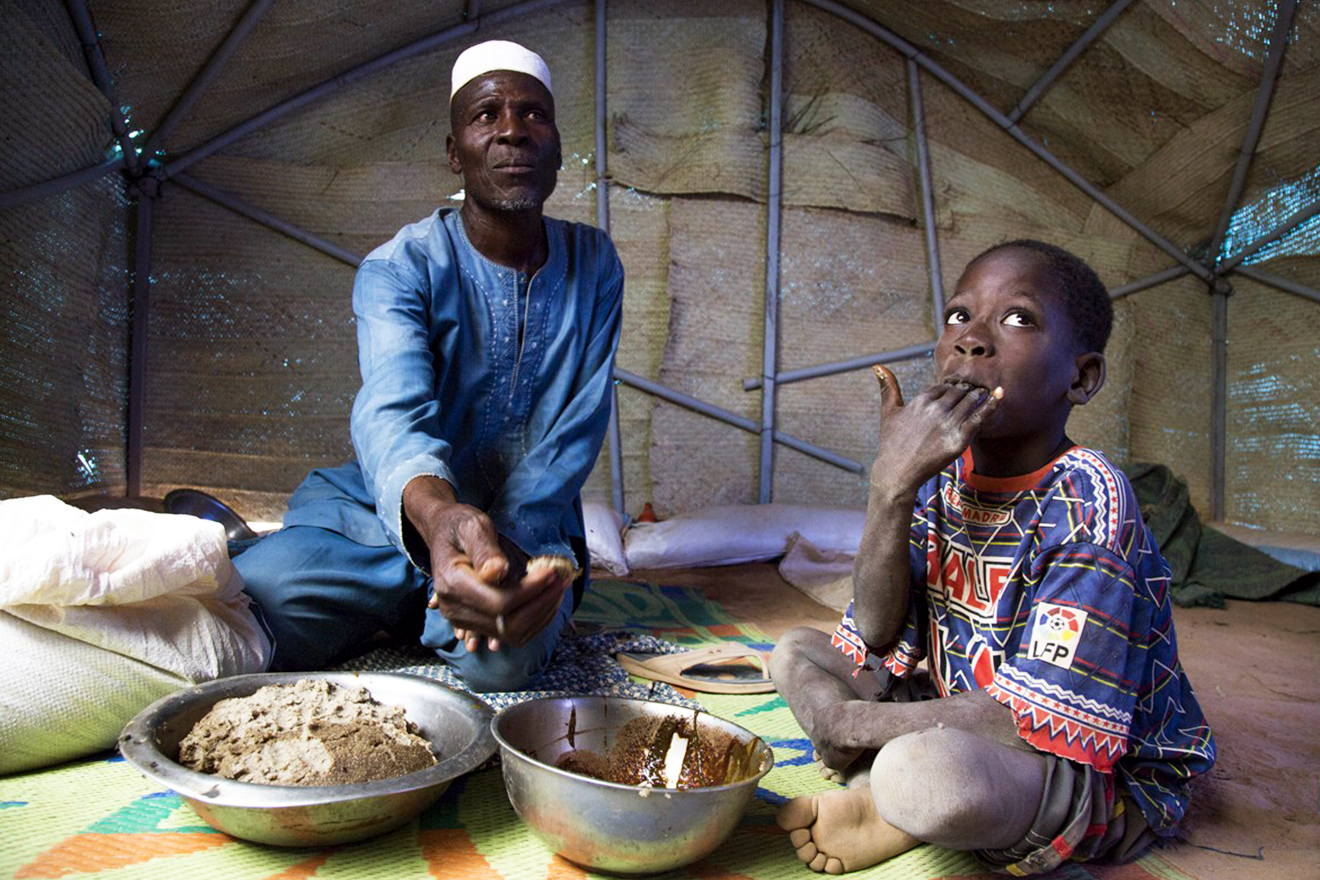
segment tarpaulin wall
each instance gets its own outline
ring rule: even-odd
[[[458,51],[478,36],[520,40],[545,55],[552,69],[566,164],[548,213],[595,223],[595,5],[565,1],[415,55],[234,138],[165,181],[154,207],[143,460],[144,493],[191,485],[217,493],[253,519],[278,518],[287,494],[310,467],[348,457],[348,412],[357,384],[348,263],[307,247],[193,191],[208,187],[289,222],[352,254],[362,254],[452,198],[461,185],[444,163],[449,68]],[[609,224],[628,273],[620,368],[749,420],[760,421],[762,397],[742,384],[762,373],[767,258],[771,6],[761,0],[613,2],[607,8]],[[876,36],[815,3],[785,4],[778,368],[787,371],[934,339],[908,60]],[[1019,129],[1176,247],[1205,263],[1259,90],[1277,4],[1169,2],[1132,2],[1019,119]],[[121,490],[130,211],[115,177],[1,212],[7,309],[34,327],[65,298],[80,318],[37,335],[53,355],[24,368],[15,356],[35,346],[9,323],[1,492]],[[1079,252],[1113,289],[1178,264],[924,68],[920,78],[943,288],[950,295],[962,266],[985,246],[1016,236],[1042,237]],[[1228,311],[1225,519],[1270,528],[1310,531],[1320,477],[1320,411],[1313,380],[1320,347],[1320,307],[1235,272]],[[1205,281],[1188,274],[1119,299],[1106,389],[1073,417],[1073,439],[1103,448],[1118,460],[1160,460],[1188,480],[1197,508],[1212,508],[1212,302]],[[160,143],[163,169],[240,123],[360,63],[464,20],[461,3],[275,3],[260,18],[214,82]],[[847,8],[884,25],[1006,114],[1109,6],[1097,2],[853,2]],[[625,508],[634,513],[648,500],[663,514],[757,500],[758,436],[622,385],[619,390]],[[59,94],[34,102],[32,88],[6,91],[6,110],[41,120],[6,145],[1,191],[93,164],[107,152],[106,111],[55,8],[7,1],[3,14],[42,38],[7,35],[6,69]],[[1229,256],[1320,197],[1318,4],[1302,2],[1223,254]],[[217,46],[255,5],[248,2],[101,4],[91,3],[129,124],[151,136]],[[876,446],[878,392],[861,370],[778,387],[778,430],[869,467]],[[781,445],[774,460],[773,500],[854,507],[864,503],[864,478]],[[1320,286],[1316,222],[1305,223],[1249,265],[1313,290]],[[893,367],[910,395],[931,378],[930,361],[918,358]],[[587,494],[609,501],[612,480],[603,455]],[[26,275],[40,264],[60,277],[37,284]],[[482,16],[496,15],[512,3],[483,3]]]

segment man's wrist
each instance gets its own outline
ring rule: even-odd
[[[442,478],[431,475],[418,475],[406,483],[401,494],[401,503],[403,510],[401,540],[410,559],[424,572],[431,575],[430,543],[436,533],[437,525],[445,510],[458,502],[453,486]]]

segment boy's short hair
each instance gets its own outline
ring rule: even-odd
[[[1112,329],[1113,319],[1113,305],[1106,288],[1092,268],[1076,255],[1058,246],[1032,239],[1018,239],[991,246],[973,259],[969,265],[996,251],[1013,248],[1028,250],[1042,257],[1056,285],[1056,292],[1074,326],[1074,338],[1085,350],[1103,353]]]

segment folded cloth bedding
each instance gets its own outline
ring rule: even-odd
[[[272,649],[242,592],[242,581],[229,559],[223,525],[193,517],[127,509],[84,512],[48,495],[0,501],[0,694],[0,774],[33,768],[110,747],[131,716],[153,700],[187,684],[266,669]]]

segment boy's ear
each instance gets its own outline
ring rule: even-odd
[[[1106,363],[1103,353],[1093,351],[1078,356],[1075,362],[1075,371],[1072,384],[1068,392],[1068,399],[1075,406],[1085,405],[1097,393],[1104,384],[1106,373]]]

